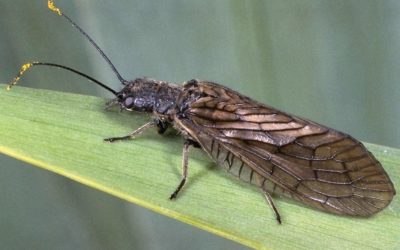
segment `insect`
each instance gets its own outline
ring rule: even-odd
[[[116,91],[88,75],[66,66],[44,62],[32,62],[23,65],[18,74],[10,84],[8,90],[17,83],[24,72],[35,65],[50,66],[74,72],[90,80],[112,93],[116,97],[107,103],[106,108],[118,106],[123,110],[153,113],[153,119],[147,123],[125,136],[103,139],[108,142],[132,139],[150,127],[158,127],[158,133],[162,134],[171,126],[180,131],[184,139],[182,173],[181,181],[169,198],[174,200],[185,184],[188,176],[188,156],[190,147],[201,148],[220,166],[243,181],[253,184],[260,188],[267,201],[274,211],[277,221],[281,224],[281,217],[272,199],[272,194],[282,195],[296,200],[317,209],[335,214],[357,216],[369,216],[383,210],[391,201],[395,193],[394,187],[389,177],[381,165],[362,143],[348,135],[308,120],[285,113],[251,99],[231,89],[209,81],[191,80],[181,85],[145,78],[138,78],[132,81],[124,80],[110,60],[92,39],[74,22],[49,0],[48,5],[49,9],[63,17],[83,34],[107,62],[119,80],[124,85],[121,91]]]

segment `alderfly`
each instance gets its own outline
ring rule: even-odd
[[[98,45],[74,22],[49,0],[48,8],[71,23],[94,46],[109,65],[123,86],[122,91],[115,91],[104,84],[85,74],[69,67],[57,64],[44,62],[32,62],[23,65],[18,74],[10,84],[8,90],[17,83],[23,73],[31,67],[40,65],[61,68],[83,76],[112,93],[116,97],[108,102],[106,107],[118,106],[123,110],[145,112],[153,114],[152,120],[125,136],[103,139],[108,142],[132,139],[146,129],[157,126],[159,134],[163,134],[170,125],[179,130],[184,138],[182,175],[180,183],[169,198],[174,199],[185,184],[188,174],[188,153],[191,146],[201,148],[219,165],[238,178],[259,187],[275,214],[277,221],[281,223],[280,215],[270,194],[283,195],[320,210],[336,214],[355,216],[369,216],[383,210],[391,201],[395,193],[394,187],[388,175],[380,164],[361,142],[346,134],[305,119],[285,113],[251,99],[231,89],[209,81],[191,80],[180,85],[146,78],[138,78],[132,81],[125,80]]]

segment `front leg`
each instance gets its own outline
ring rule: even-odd
[[[119,137],[105,138],[104,141],[112,143],[113,142],[120,140],[128,140],[136,138],[134,137],[140,134],[145,130],[150,127],[153,126],[157,125],[157,121],[152,121],[143,125],[137,129],[125,136]]]

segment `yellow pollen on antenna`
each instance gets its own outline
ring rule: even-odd
[[[24,73],[26,71],[31,67],[32,67],[34,63],[27,63],[23,65],[22,65],[18,74],[17,75],[9,85],[7,85],[6,89],[9,90],[15,85],[17,84],[17,83],[20,79],[20,78]]]
[[[62,14],[61,10],[54,5],[54,1],[52,0],[48,0],[48,8],[52,11],[61,16]]]

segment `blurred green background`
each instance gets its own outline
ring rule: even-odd
[[[95,0],[77,1],[59,1],[55,3],[90,34],[111,59],[124,77],[128,79],[145,76],[179,83],[194,78],[214,81],[233,88],[255,99],[285,111],[305,117],[353,135],[360,140],[400,148],[400,48],[400,1],[388,1],[327,1],[314,0],[256,1],[229,0],[175,1],[169,0],[147,1],[122,0],[118,1]],[[243,246],[154,213],[53,174],[1,155],[0,160],[0,245],[2,249],[244,249]],[[89,74],[117,89],[121,86],[107,65],[82,36],[63,20],[48,10],[46,1],[2,0],[0,4],[0,82],[6,82],[13,78],[22,63],[31,60],[40,60],[72,66]],[[36,68],[23,78],[20,85],[109,97],[107,93],[77,76],[56,69]]]

